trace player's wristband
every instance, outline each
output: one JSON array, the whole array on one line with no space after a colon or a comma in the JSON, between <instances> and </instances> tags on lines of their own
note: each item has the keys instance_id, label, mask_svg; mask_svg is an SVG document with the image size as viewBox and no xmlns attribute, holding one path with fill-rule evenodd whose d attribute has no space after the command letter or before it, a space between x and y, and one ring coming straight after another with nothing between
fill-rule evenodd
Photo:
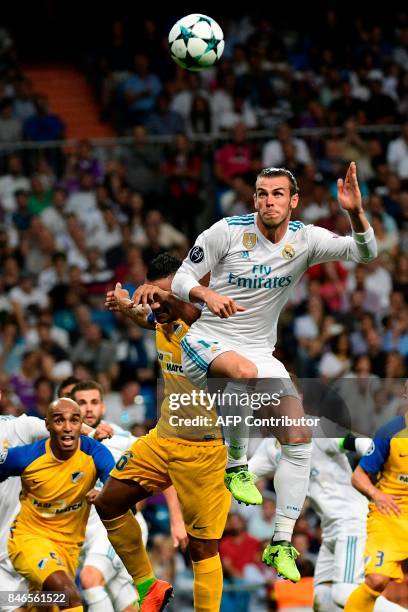
<instances>
[{"instance_id":1,"label":"player's wristband","mask_svg":"<svg viewBox=\"0 0 408 612\"><path fill-rule=\"evenodd\" d=\"M96 433L96 429L93 429L87 434L89 438L94 438Z\"/></svg>"},{"instance_id":2,"label":"player's wristband","mask_svg":"<svg viewBox=\"0 0 408 612\"><path fill-rule=\"evenodd\" d=\"M350 431L345 437L341 438L339 442L339 447L342 452L351 451L355 452L356 450L356 438Z\"/></svg>"}]
</instances>

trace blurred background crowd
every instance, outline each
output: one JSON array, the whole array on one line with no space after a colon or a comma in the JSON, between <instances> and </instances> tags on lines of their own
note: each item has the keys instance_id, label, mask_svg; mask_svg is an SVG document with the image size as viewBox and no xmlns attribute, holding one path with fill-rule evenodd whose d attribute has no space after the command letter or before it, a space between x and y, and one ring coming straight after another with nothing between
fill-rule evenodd
<instances>
[{"instance_id":1,"label":"blurred background crowd","mask_svg":"<svg viewBox=\"0 0 408 612\"><path fill-rule=\"evenodd\" d=\"M346 377L354 381L353 400L357 408L363 401L373 428L395 409L395 398L374 391L378 378L405 378L408 356L408 12L396 12L392 20L325 9L302 27L302 12L283 22L279 17L229 17L213 14L224 30L226 49L218 68L191 74L174 65L167 50L167 31L180 15L142 18L135 24L124 18L112 19L94 41L80 38L81 59L74 58L97 102L98 118L115 136L104 140L71 139L64 115L56 113L25 68L26 42L16 28L0 28L0 386L4 390L0 413L43 417L59 383L68 376L97 379L105 389L106 418L141 436L157 419L156 394L157 367L154 336L104 308L105 293L119 280L131 294L144 280L147 264L158 254L169 250L183 259L198 233L220 217L251 212L255 176L265 166L286 166L298 177L301 202L295 218L327 228L340 235L350 234L349 222L336 202L336 179L343 176L350 161L355 159L365 206L378 239L379 257L367 266L331 262L311 268L297 287L280 320L277 356L299 377L321 377L325 382ZM264 506L231 514L221 549L227 582L252 585L252 590L225 592L223 610L245 611L262 601L268 610L282 609L291 596L260 561L261 542L270 538L274 517L273 483L266 483ZM191 586L191 573L168 536L168 518L161 498L146 505L152 536L152 555L158 576ZM297 526L294 544L301 552L304 593L310 583L319 542L319 526L314 513L307 509Z\"/></svg>"}]
</instances>

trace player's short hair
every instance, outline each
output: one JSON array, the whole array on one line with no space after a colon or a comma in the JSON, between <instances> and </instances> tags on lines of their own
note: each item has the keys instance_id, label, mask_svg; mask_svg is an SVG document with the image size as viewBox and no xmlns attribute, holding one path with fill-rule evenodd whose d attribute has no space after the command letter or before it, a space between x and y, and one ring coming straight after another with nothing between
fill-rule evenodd
<instances>
[{"instance_id":1,"label":"player's short hair","mask_svg":"<svg viewBox=\"0 0 408 612\"><path fill-rule=\"evenodd\" d=\"M299 188L296 180L293 174L288 169L284 168L280 168L270 167L271 168L266 168L261 171L257 176L256 182L261 178L270 178L282 176L286 176L288 178L290 187L290 195L292 196L299 193Z\"/></svg>"},{"instance_id":2,"label":"player's short hair","mask_svg":"<svg viewBox=\"0 0 408 612\"><path fill-rule=\"evenodd\" d=\"M98 391L102 400L103 400L104 396L104 391L102 385L96 381L92 380L85 380L77 383L71 391L69 396L74 399L76 393L81 391L96 390Z\"/></svg>"},{"instance_id":3,"label":"player's short hair","mask_svg":"<svg viewBox=\"0 0 408 612\"><path fill-rule=\"evenodd\" d=\"M78 384L80 381L77 377L73 376L69 376L61 382L57 389L57 397L59 398L63 396L64 396L63 390L67 387L69 386Z\"/></svg>"},{"instance_id":4,"label":"player's short hair","mask_svg":"<svg viewBox=\"0 0 408 612\"><path fill-rule=\"evenodd\" d=\"M182 261L177 257L169 253L163 253L154 258L149 264L146 276L148 281L153 281L165 278L172 274L175 274L181 265Z\"/></svg>"}]
</instances>

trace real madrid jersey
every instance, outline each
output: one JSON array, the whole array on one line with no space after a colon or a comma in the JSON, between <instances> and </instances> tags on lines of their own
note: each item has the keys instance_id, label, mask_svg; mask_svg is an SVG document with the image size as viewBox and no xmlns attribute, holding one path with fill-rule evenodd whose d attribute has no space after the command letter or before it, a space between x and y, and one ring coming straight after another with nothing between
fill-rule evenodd
<instances>
[{"instance_id":1,"label":"real madrid jersey","mask_svg":"<svg viewBox=\"0 0 408 612\"><path fill-rule=\"evenodd\" d=\"M257 226L257 213L222 219L200 235L176 274L172 284L172 291L188 302L190 290L198 285L201 278L211 271L210 288L222 295L230 297L246 309L224 320L211 313L205 304L200 318L191 326L191 332L211 338L224 338L233 346L240 348L244 340L252 348L262 347L273 350L276 342L278 317L288 298L291 290L311 265L332 260L350 260L356 262L368 262L376 256L376 241L371 227L364 233L346 237L340 237L322 228L296 221L291 221L283 238L275 244L264 236Z\"/></svg>"},{"instance_id":2,"label":"real madrid jersey","mask_svg":"<svg viewBox=\"0 0 408 612\"><path fill-rule=\"evenodd\" d=\"M24 415L19 417L7 416L0 416L0 463L5 460L7 453L7 449L31 443L48 435L45 425L45 422L38 418ZM12 477L0 484L0 560L8 556L7 551L7 542L9 535L10 523L20 508L19 497L21 490L21 481L19 477Z\"/></svg>"}]
</instances>

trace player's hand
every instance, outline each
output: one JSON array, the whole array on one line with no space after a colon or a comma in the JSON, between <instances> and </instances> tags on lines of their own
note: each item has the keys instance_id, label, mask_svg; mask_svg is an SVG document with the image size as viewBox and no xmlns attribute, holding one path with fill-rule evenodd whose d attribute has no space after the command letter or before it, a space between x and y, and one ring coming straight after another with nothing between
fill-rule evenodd
<instances>
[{"instance_id":1,"label":"player's hand","mask_svg":"<svg viewBox=\"0 0 408 612\"><path fill-rule=\"evenodd\" d=\"M393 495L387 494L381 491L377 490L372 496L372 499L381 514L388 516L392 516L394 515L398 517L401 513L401 510L397 503L400 497Z\"/></svg>"},{"instance_id":2,"label":"player's hand","mask_svg":"<svg viewBox=\"0 0 408 612\"><path fill-rule=\"evenodd\" d=\"M133 304L130 298L129 294L127 290L123 289L121 283L117 282L115 286L114 290L108 291L106 295L105 302L105 307L112 311L122 311L120 310L131 308Z\"/></svg>"},{"instance_id":3,"label":"player's hand","mask_svg":"<svg viewBox=\"0 0 408 612\"><path fill-rule=\"evenodd\" d=\"M86 495L86 500L89 505L93 505L94 504L96 499L100 493L101 492L95 489L91 489Z\"/></svg>"},{"instance_id":4,"label":"player's hand","mask_svg":"<svg viewBox=\"0 0 408 612\"><path fill-rule=\"evenodd\" d=\"M345 179L338 179L337 184L338 200L343 210L353 214L356 214L363 211L361 193L359 188L357 176L356 164L355 162L351 162L347 171Z\"/></svg>"},{"instance_id":5,"label":"player's hand","mask_svg":"<svg viewBox=\"0 0 408 612\"><path fill-rule=\"evenodd\" d=\"M153 309L159 307L161 302L168 296L168 292L161 290L157 286L146 283L137 288L132 297L132 301L135 306L141 305L145 307L148 305Z\"/></svg>"},{"instance_id":6,"label":"player's hand","mask_svg":"<svg viewBox=\"0 0 408 612\"><path fill-rule=\"evenodd\" d=\"M171 523L171 536L173 541L173 545L175 548L179 547L183 552L187 549L188 543L188 536L185 527L184 523L181 519Z\"/></svg>"},{"instance_id":7,"label":"player's hand","mask_svg":"<svg viewBox=\"0 0 408 612\"><path fill-rule=\"evenodd\" d=\"M111 438L114 432L112 427L107 424L101 423L96 427L94 436L93 436L95 440L101 441L107 438Z\"/></svg>"},{"instance_id":8,"label":"player's hand","mask_svg":"<svg viewBox=\"0 0 408 612\"><path fill-rule=\"evenodd\" d=\"M206 303L210 311L217 316L221 318L228 318L233 315L237 312L245 311L245 308L239 305L231 298L227 296L223 296L214 291L208 290L206 297Z\"/></svg>"}]
</instances>

